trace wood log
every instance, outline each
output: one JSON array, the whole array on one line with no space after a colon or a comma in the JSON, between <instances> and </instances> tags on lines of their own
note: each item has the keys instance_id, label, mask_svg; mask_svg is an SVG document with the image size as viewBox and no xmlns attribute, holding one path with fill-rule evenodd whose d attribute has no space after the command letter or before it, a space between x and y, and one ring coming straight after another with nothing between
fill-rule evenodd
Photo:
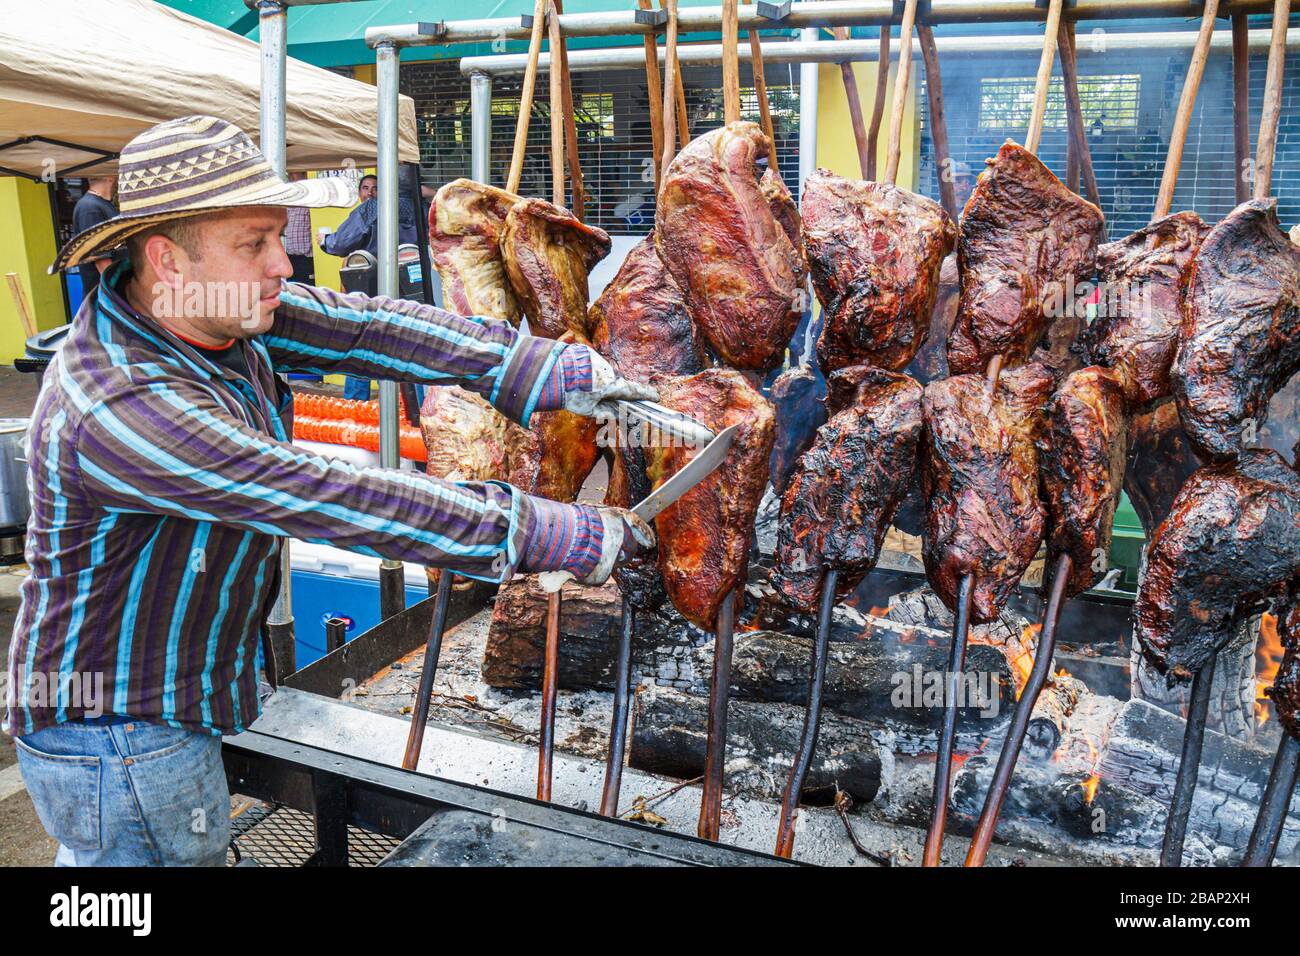
<instances>
[{"instance_id":1,"label":"wood log","mask_svg":"<svg viewBox=\"0 0 1300 956\"><path fill-rule=\"evenodd\" d=\"M802 706L732 700L728 705L727 790L763 798L780 799L799 740L805 714ZM704 698L668 689L645 687L636 696L628 766L641 770L684 779L693 779L704 773L708 703ZM880 787L882 762L878 746L871 738L868 724L829 713L821 720L815 754L802 793L803 803L830 803L837 787L859 801L872 801Z\"/></svg>"},{"instance_id":2,"label":"wood log","mask_svg":"<svg viewBox=\"0 0 1300 956\"><path fill-rule=\"evenodd\" d=\"M1031 714L1022 751L1026 759L1041 762L1049 760L1055 752L1066 734L1069 720L1080 698L1087 690L1083 682L1068 675L1059 674L1050 678L1036 702Z\"/></svg>"}]
</instances>

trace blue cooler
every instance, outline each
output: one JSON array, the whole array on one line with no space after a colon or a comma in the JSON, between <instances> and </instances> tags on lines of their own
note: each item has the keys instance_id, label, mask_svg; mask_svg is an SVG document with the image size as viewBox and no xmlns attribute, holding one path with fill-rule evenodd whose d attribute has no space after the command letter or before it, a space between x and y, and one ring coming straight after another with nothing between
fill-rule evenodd
<instances>
[{"instance_id":1,"label":"blue cooler","mask_svg":"<svg viewBox=\"0 0 1300 956\"><path fill-rule=\"evenodd\" d=\"M334 617L346 620L346 640L351 639L380 623L379 602L379 559L326 546L293 541L290 549L291 567L292 607L295 620L296 662L299 669L323 657L327 650L325 622ZM412 606L428 597L427 579L423 567L409 563L405 564L406 606Z\"/></svg>"}]
</instances>

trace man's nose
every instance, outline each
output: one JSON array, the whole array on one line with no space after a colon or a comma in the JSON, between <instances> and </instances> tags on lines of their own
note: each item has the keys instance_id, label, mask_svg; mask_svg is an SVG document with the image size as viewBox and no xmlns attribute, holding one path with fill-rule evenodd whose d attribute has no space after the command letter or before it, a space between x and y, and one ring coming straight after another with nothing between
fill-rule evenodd
<instances>
[{"instance_id":1,"label":"man's nose","mask_svg":"<svg viewBox=\"0 0 1300 956\"><path fill-rule=\"evenodd\" d=\"M293 267L286 250L282 242L271 243L271 260L268 266L267 273L269 278L286 279L293 275Z\"/></svg>"}]
</instances>

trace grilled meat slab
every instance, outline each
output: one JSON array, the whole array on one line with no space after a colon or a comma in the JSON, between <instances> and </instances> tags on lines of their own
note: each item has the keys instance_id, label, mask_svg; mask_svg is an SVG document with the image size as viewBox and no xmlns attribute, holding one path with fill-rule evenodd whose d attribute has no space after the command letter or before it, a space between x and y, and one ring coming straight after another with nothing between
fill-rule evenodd
<instances>
[{"instance_id":1,"label":"grilled meat slab","mask_svg":"<svg viewBox=\"0 0 1300 956\"><path fill-rule=\"evenodd\" d=\"M1242 434L1252 422L1257 430L1263 423L1270 399L1300 367L1300 250L1279 227L1275 200L1252 200L1238 206L1207 235L1190 267L1180 339L1173 370L1173 386L1184 428L1196 449L1209 459L1223 460L1234 456L1249 443Z\"/></svg>"},{"instance_id":2,"label":"grilled meat slab","mask_svg":"<svg viewBox=\"0 0 1300 956\"><path fill-rule=\"evenodd\" d=\"M1300 478L1275 451L1244 450L1236 462L1215 463L1199 470L1187 480L1148 546L1147 567L1135 605L1136 635L1146 659L1172 681L1186 681L1232 638L1238 620L1258 600L1284 585L1300 570Z\"/></svg>"},{"instance_id":3,"label":"grilled meat slab","mask_svg":"<svg viewBox=\"0 0 1300 956\"><path fill-rule=\"evenodd\" d=\"M428 452L426 471L431 476L456 481L506 480L508 476L508 458L506 447L508 420L482 398L457 386L429 386L421 407L420 424L423 440Z\"/></svg>"},{"instance_id":4,"label":"grilled meat slab","mask_svg":"<svg viewBox=\"0 0 1300 956\"><path fill-rule=\"evenodd\" d=\"M506 276L500 243L508 212L521 198L511 193L467 179L457 179L442 186L436 193L429 214L429 242L431 258L440 276L444 308L463 316L485 316L505 320L518 325L521 312L519 304Z\"/></svg>"},{"instance_id":5,"label":"grilled meat slab","mask_svg":"<svg viewBox=\"0 0 1300 956\"><path fill-rule=\"evenodd\" d=\"M1080 343L1090 363L1120 369L1128 375L1128 399L1135 410L1173 396L1170 374L1182 319L1182 300L1189 266L1210 228L1195 212L1183 211L1163 218L1118 241L1102 245L1097 251L1097 266L1103 290L1097 316L1080 337Z\"/></svg>"},{"instance_id":6,"label":"grilled meat slab","mask_svg":"<svg viewBox=\"0 0 1300 956\"><path fill-rule=\"evenodd\" d=\"M1079 282L1090 278L1105 223L1099 208L1068 189L1048 168L1024 148L1008 140L981 175L963 213L957 249L962 285L957 321L948 339L948 362L953 374L983 371L994 356L1001 354L1008 366L1021 364L1029 357L1054 319L1050 312L1062 310L1070 276Z\"/></svg>"},{"instance_id":7,"label":"grilled meat slab","mask_svg":"<svg viewBox=\"0 0 1300 956\"><path fill-rule=\"evenodd\" d=\"M1055 393L1048 410L1048 426L1039 442L1042 485L1048 520L1048 571L1053 574L1060 556L1068 555L1073 563L1064 594L1067 599L1095 585L1104 574L1110 550L1113 517L1122 488L1127 448L1127 417L1125 413L1124 373L1091 365L1068 376Z\"/></svg>"},{"instance_id":8,"label":"grilled meat slab","mask_svg":"<svg viewBox=\"0 0 1300 956\"><path fill-rule=\"evenodd\" d=\"M661 257L684 292L687 309L697 329L721 360L732 367L762 371L777 367L801 314L795 304L805 270L802 252L790 233L794 212L792 203L783 203L771 184L761 185L756 160L769 155L772 146L756 123L736 122L699 137L686 146L665 171L657 207L655 237Z\"/></svg>"},{"instance_id":9,"label":"grilled meat slab","mask_svg":"<svg viewBox=\"0 0 1300 956\"><path fill-rule=\"evenodd\" d=\"M703 370L705 364L703 348L697 340L680 288L664 266L656 249L653 233L632 248L617 274L590 309L588 319L593 344L625 377L645 383L656 374L691 375Z\"/></svg>"},{"instance_id":10,"label":"grilled meat slab","mask_svg":"<svg viewBox=\"0 0 1300 956\"><path fill-rule=\"evenodd\" d=\"M929 331L942 263L956 242L957 228L938 203L892 184L848 179L819 168L805 183L803 197L804 243L817 295L825 310L825 321L817 345L818 360L824 372L866 363L894 372L907 366L922 346Z\"/></svg>"},{"instance_id":11,"label":"grilled meat slab","mask_svg":"<svg viewBox=\"0 0 1300 956\"><path fill-rule=\"evenodd\" d=\"M562 502L573 502L600 456L596 440L600 426L595 420L565 411L534 412L527 429L511 423L507 435L507 449L510 483L530 494Z\"/></svg>"},{"instance_id":12,"label":"grilled meat slab","mask_svg":"<svg viewBox=\"0 0 1300 956\"><path fill-rule=\"evenodd\" d=\"M928 501L922 554L930 584L949 608L955 610L962 576L973 574L972 621L985 623L996 619L1034 557L1043 538L1047 516L1039 495L1039 464L1036 443L1044 427L1043 409L1054 385L1051 374L1035 364L1004 372L996 386L990 386L983 375L959 375L926 385L923 402L925 429L922 448L923 493Z\"/></svg>"},{"instance_id":13,"label":"grilled meat slab","mask_svg":"<svg viewBox=\"0 0 1300 956\"><path fill-rule=\"evenodd\" d=\"M1176 405L1170 402L1134 416L1130 419L1128 435L1128 457L1124 478L1124 488L1142 525L1148 540L1170 512L1174 500L1187 478L1202 465L1182 428Z\"/></svg>"},{"instance_id":14,"label":"grilled meat slab","mask_svg":"<svg viewBox=\"0 0 1300 956\"><path fill-rule=\"evenodd\" d=\"M839 570L837 593L849 594L876 564L884 537L913 479L923 422L921 386L908 376L861 365L834 373L831 381L855 372L854 396L848 406L836 412L818 432L811 448L801 457L782 500L772 585L788 605L809 613L816 610L826 569Z\"/></svg>"},{"instance_id":15,"label":"grilled meat slab","mask_svg":"<svg viewBox=\"0 0 1300 956\"><path fill-rule=\"evenodd\" d=\"M588 277L590 269L610 252L611 240L603 230L583 224L568 210L537 198L522 199L509 210L501 238L501 248L509 281L528 319L531 334L557 339L567 331L585 340L589 337L587 322L589 302Z\"/></svg>"},{"instance_id":16,"label":"grilled meat slab","mask_svg":"<svg viewBox=\"0 0 1300 956\"><path fill-rule=\"evenodd\" d=\"M689 621L706 630L714 629L720 604L746 576L754 520L768 479L768 464L775 432L775 415L772 406L737 370L714 368L689 377L665 376L655 380L662 404L691 416L716 433L733 423L740 426L722 466L656 517L659 567L674 607ZM645 448L648 474L656 487L674 474L695 456L697 448L675 447Z\"/></svg>"},{"instance_id":17,"label":"grilled meat slab","mask_svg":"<svg viewBox=\"0 0 1300 956\"><path fill-rule=\"evenodd\" d=\"M827 415L823 400L826 394L826 383L811 365L802 365L790 369L778 376L769 389L768 397L775 407L776 419L776 433L769 471L774 493L779 497L783 494L792 473L800 458L813 443L818 429L827 421Z\"/></svg>"}]
</instances>

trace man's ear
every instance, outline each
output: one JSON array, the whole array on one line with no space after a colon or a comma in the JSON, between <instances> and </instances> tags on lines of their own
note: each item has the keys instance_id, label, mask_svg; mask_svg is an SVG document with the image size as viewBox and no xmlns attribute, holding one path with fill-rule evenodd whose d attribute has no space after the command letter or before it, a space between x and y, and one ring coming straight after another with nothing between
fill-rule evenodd
<instances>
[{"instance_id":1,"label":"man's ear","mask_svg":"<svg viewBox=\"0 0 1300 956\"><path fill-rule=\"evenodd\" d=\"M165 236L153 235L146 240L144 248L145 258L160 282L170 288L179 291L184 282L184 275L188 272L189 262L188 257L183 249Z\"/></svg>"}]
</instances>

